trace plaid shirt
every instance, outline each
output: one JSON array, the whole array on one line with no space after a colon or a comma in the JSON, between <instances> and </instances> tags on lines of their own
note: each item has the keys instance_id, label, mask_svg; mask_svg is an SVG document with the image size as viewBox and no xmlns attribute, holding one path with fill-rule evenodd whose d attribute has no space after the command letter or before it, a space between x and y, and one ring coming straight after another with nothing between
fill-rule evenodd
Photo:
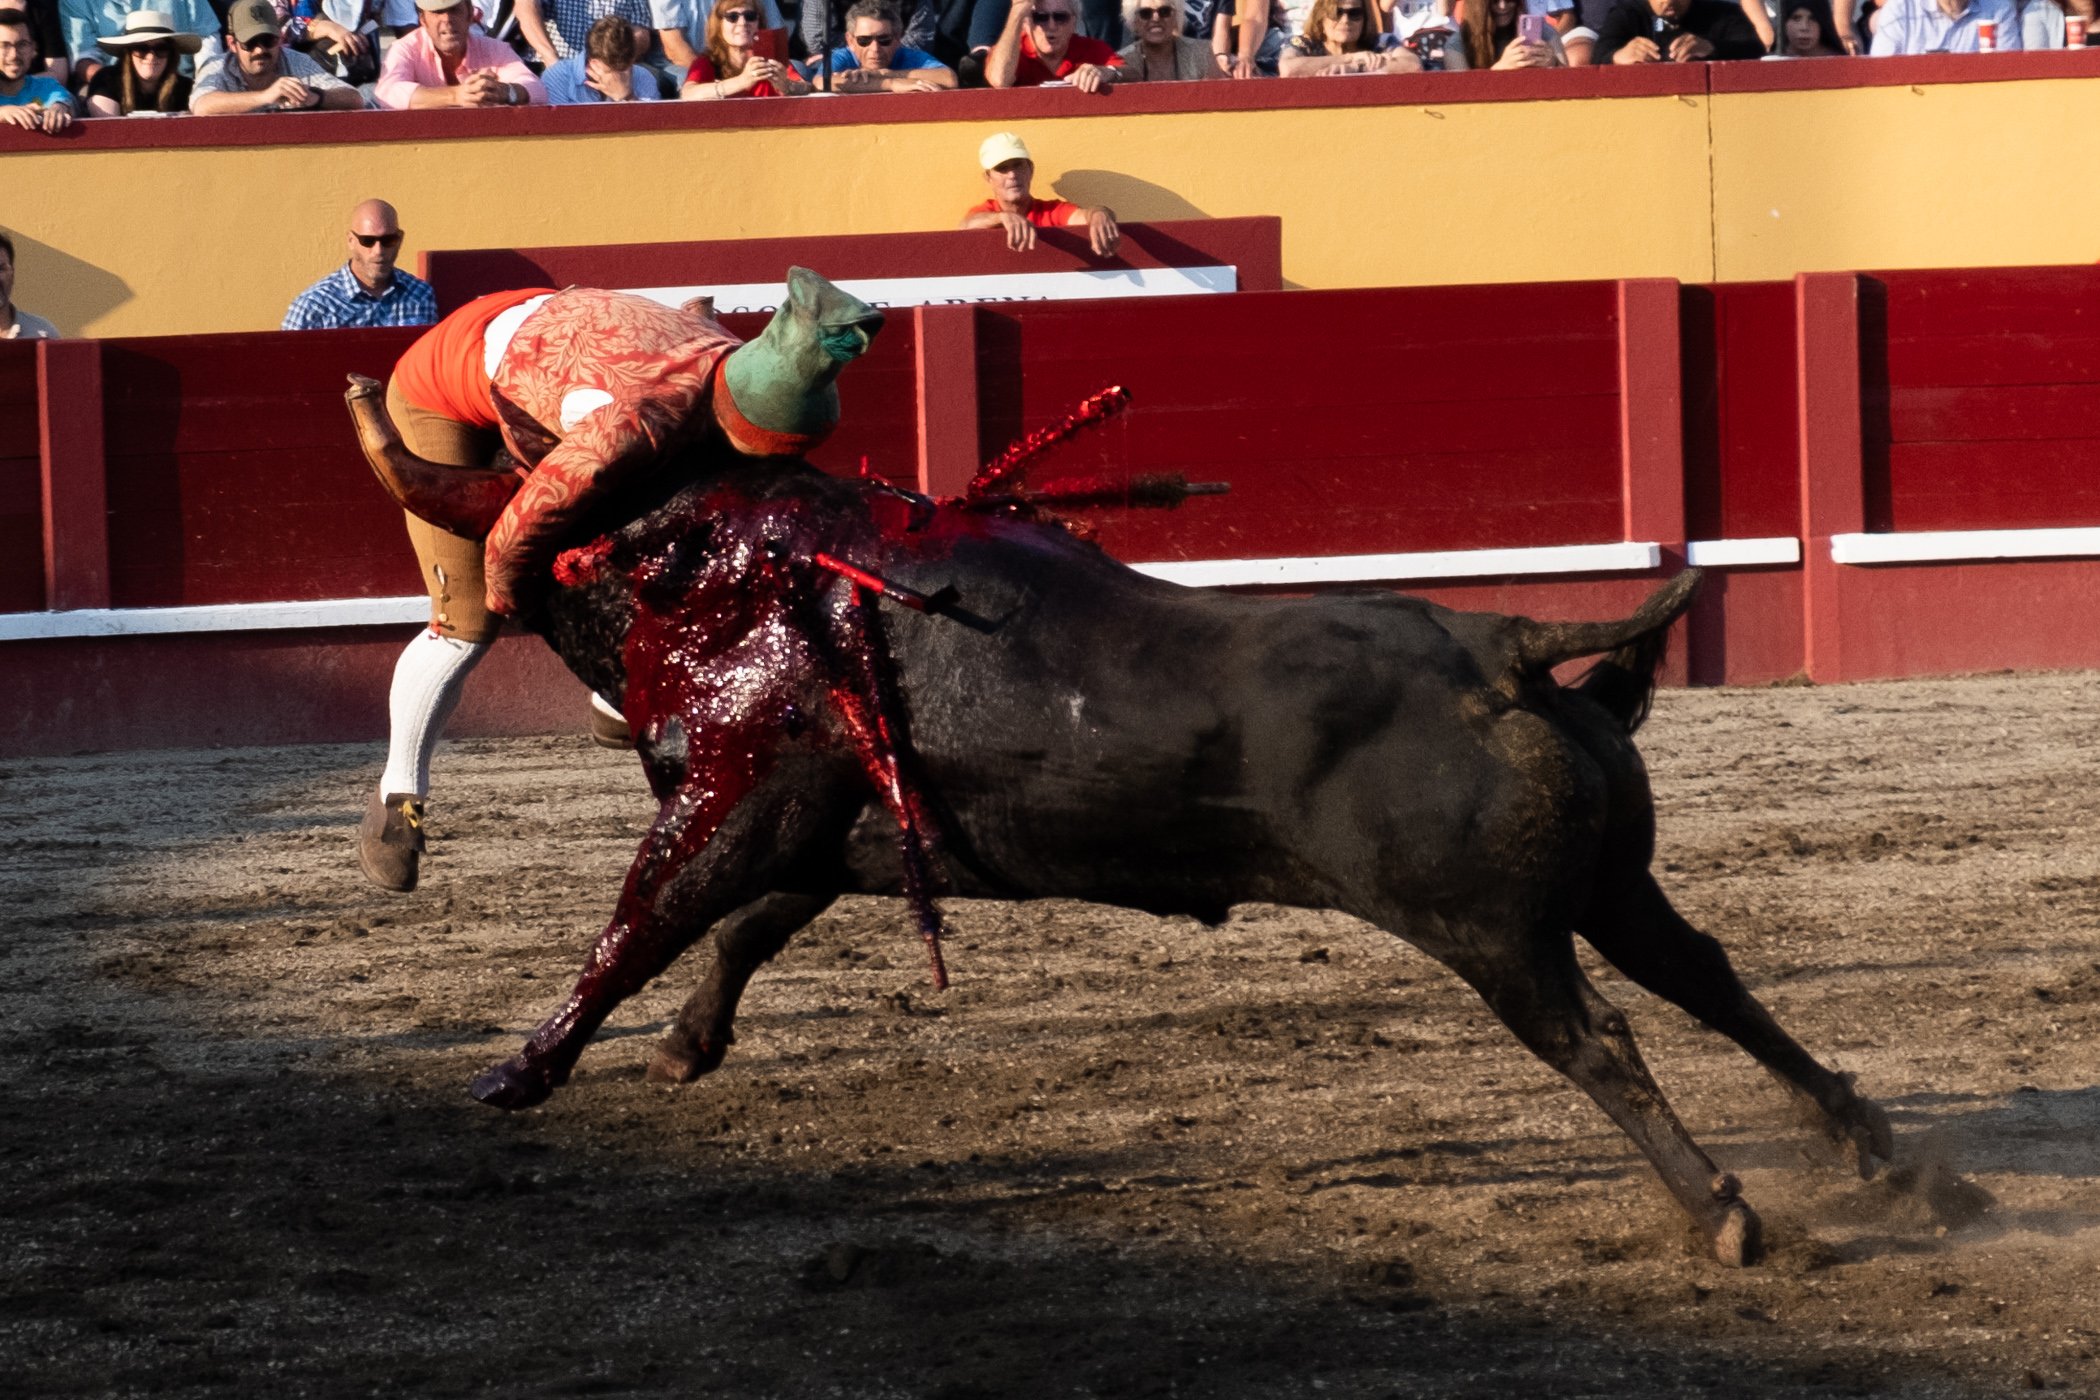
<instances>
[{"instance_id":1,"label":"plaid shirt","mask_svg":"<svg viewBox=\"0 0 2100 1400\"><path fill-rule=\"evenodd\" d=\"M609 15L617 15L635 26L647 29L653 26L648 0L552 0L542 7L550 39L559 57L566 58L583 52L587 34L596 21Z\"/></svg>"},{"instance_id":2,"label":"plaid shirt","mask_svg":"<svg viewBox=\"0 0 2100 1400\"><path fill-rule=\"evenodd\" d=\"M287 311L280 330L304 330L429 325L438 320L434 292L429 284L397 268L387 292L376 296L365 289L346 264L301 293Z\"/></svg>"}]
</instances>

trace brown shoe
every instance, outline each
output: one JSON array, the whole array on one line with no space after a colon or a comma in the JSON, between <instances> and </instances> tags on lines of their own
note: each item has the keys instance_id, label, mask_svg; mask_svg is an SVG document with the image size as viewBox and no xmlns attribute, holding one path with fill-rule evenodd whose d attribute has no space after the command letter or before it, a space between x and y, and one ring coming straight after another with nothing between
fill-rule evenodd
<instances>
[{"instance_id":1,"label":"brown shoe","mask_svg":"<svg viewBox=\"0 0 2100 1400\"><path fill-rule=\"evenodd\" d=\"M612 749L631 750L636 747L630 728L623 717L608 714L596 704L589 705L590 736L597 745Z\"/></svg>"},{"instance_id":2,"label":"brown shoe","mask_svg":"<svg viewBox=\"0 0 2100 1400\"><path fill-rule=\"evenodd\" d=\"M384 796L375 789L360 826L358 844L359 864L366 877L381 888L402 892L412 891L418 882L420 857L426 847L422 827L425 802L408 794Z\"/></svg>"}]
</instances>

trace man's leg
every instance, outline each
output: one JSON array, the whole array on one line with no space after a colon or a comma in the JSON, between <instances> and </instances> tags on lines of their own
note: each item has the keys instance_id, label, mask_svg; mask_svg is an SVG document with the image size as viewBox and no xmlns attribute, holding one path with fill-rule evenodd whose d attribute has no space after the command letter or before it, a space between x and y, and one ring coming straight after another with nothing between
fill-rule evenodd
<instances>
[{"instance_id":1,"label":"man's leg","mask_svg":"<svg viewBox=\"0 0 2100 1400\"><path fill-rule=\"evenodd\" d=\"M501 620L484 609L483 546L409 515L406 523L432 603L431 624L410 643L397 663L389 693L390 733L387 765L359 830L359 864L369 879L384 888L405 891L415 888L425 842L422 828L432 752L461 696L466 676L483 657L501 628ZM405 445L419 456L447 465L486 469L500 441L494 432L478 430L408 404L390 384L386 404Z\"/></svg>"}]
</instances>

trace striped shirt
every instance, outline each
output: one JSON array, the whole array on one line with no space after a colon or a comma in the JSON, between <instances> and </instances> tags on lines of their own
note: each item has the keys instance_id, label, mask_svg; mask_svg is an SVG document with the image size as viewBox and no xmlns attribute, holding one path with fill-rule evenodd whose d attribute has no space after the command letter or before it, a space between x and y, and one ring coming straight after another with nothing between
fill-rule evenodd
<instances>
[{"instance_id":1,"label":"striped shirt","mask_svg":"<svg viewBox=\"0 0 2100 1400\"><path fill-rule=\"evenodd\" d=\"M431 325L437 320L435 294L428 283L397 269L386 292L374 295L360 283L346 264L301 293L290 306L279 329L302 330Z\"/></svg>"},{"instance_id":2,"label":"striped shirt","mask_svg":"<svg viewBox=\"0 0 2100 1400\"><path fill-rule=\"evenodd\" d=\"M564 58L583 53L588 32L598 19L617 14L634 26L646 29L653 25L648 0L553 0L542 7L550 39L559 57Z\"/></svg>"}]
</instances>

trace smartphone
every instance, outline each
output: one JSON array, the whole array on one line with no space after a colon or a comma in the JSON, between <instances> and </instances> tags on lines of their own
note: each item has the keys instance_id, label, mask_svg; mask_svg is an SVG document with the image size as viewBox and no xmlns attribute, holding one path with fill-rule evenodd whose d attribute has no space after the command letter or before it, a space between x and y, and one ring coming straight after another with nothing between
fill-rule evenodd
<instances>
[{"instance_id":1,"label":"smartphone","mask_svg":"<svg viewBox=\"0 0 2100 1400\"><path fill-rule=\"evenodd\" d=\"M753 46L753 52L758 56L782 62L786 60L788 31L784 28L760 30Z\"/></svg>"},{"instance_id":2,"label":"smartphone","mask_svg":"<svg viewBox=\"0 0 2100 1400\"><path fill-rule=\"evenodd\" d=\"M1660 60L1666 62L1671 61L1671 48L1675 41L1684 31L1657 15L1653 24L1652 40L1659 52Z\"/></svg>"},{"instance_id":3,"label":"smartphone","mask_svg":"<svg viewBox=\"0 0 2100 1400\"><path fill-rule=\"evenodd\" d=\"M1517 23L1517 37L1522 42L1535 45L1544 43L1545 18L1540 15L1527 13L1519 17Z\"/></svg>"}]
</instances>

